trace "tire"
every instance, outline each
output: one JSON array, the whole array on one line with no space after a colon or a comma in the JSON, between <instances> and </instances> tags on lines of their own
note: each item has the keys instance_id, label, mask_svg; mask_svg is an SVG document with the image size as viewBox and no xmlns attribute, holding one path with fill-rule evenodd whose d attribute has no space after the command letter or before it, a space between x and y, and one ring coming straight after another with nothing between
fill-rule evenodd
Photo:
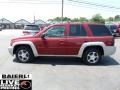
<instances>
[{"instance_id":1,"label":"tire","mask_svg":"<svg viewBox=\"0 0 120 90\"><path fill-rule=\"evenodd\" d=\"M90 49L86 50L83 54L83 58L82 56L83 63L85 63L87 65L94 65L98 64L101 59L102 56L100 51L94 48L92 49Z\"/></svg>"},{"instance_id":2,"label":"tire","mask_svg":"<svg viewBox=\"0 0 120 90\"><path fill-rule=\"evenodd\" d=\"M27 63L32 62L32 61L34 58L33 52L32 52L31 48L30 48L26 46L23 46L19 47L16 51L16 53L15 53L17 61L21 63Z\"/></svg>"}]
</instances>

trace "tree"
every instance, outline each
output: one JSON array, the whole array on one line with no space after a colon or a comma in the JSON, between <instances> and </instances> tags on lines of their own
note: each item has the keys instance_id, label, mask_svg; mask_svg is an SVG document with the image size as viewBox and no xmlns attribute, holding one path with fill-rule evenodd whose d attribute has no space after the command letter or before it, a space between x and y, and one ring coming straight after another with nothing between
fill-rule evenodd
<instances>
[{"instance_id":1,"label":"tree","mask_svg":"<svg viewBox=\"0 0 120 90\"><path fill-rule=\"evenodd\" d=\"M67 22L71 21L71 19L67 17L63 17L63 21L69 21Z\"/></svg>"},{"instance_id":2,"label":"tree","mask_svg":"<svg viewBox=\"0 0 120 90\"><path fill-rule=\"evenodd\" d=\"M88 22L89 20L84 17L79 17L81 18L76 18L72 19L72 22Z\"/></svg>"},{"instance_id":3,"label":"tree","mask_svg":"<svg viewBox=\"0 0 120 90\"><path fill-rule=\"evenodd\" d=\"M116 15L114 19L116 21L120 21L120 15Z\"/></svg>"},{"instance_id":4,"label":"tree","mask_svg":"<svg viewBox=\"0 0 120 90\"><path fill-rule=\"evenodd\" d=\"M75 18L70 21L74 22L79 22L79 19L77 18Z\"/></svg>"},{"instance_id":5,"label":"tree","mask_svg":"<svg viewBox=\"0 0 120 90\"><path fill-rule=\"evenodd\" d=\"M109 21L114 21L114 18L112 17L110 17L106 20Z\"/></svg>"},{"instance_id":6,"label":"tree","mask_svg":"<svg viewBox=\"0 0 120 90\"><path fill-rule=\"evenodd\" d=\"M80 17L79 20L81 22L88 22L89 20L84 17Z\"/></svg>"},{"instance_id":7,"label":"tree","mask_svg":"<svg viewBox=\"0 0 120 90\"><path fill-rule=\"evenodd\" d=\"M53 19L53 21L57 21L60 22L61 21L61 17L57 17Z\"/></svg>"},{"instance_id":8,"label":"tree","mask_svg":"<svg viewBox=\"0 0 120 90\"><path fill-rule=\"evenodd\" d=\"M101 23L105 23L105 19L99 14L95 14L97 15L94 15L91 19L92 22Z\"/></svg>"},{"instance_id":9,"label":"tree","mask_svg":"<svg viewBox=\"0 0 120 90\"><path fill-rule=\"evenodd\" d=\"M60 17L56 17L52 19L48 19L48 21L55 22L61 22L62 18ZM67 17L63 17L63 21L64 21L68 22L71 21L71 19Z\"/></svg>"}]
</instances>

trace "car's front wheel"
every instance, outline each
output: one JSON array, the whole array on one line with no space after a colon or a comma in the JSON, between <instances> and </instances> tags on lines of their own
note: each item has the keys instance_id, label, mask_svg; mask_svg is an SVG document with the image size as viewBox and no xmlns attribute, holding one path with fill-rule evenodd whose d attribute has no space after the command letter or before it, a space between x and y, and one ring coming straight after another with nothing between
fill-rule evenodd
<instances>
[{"instance_id":1,"label":"car's front wheel","mask_svg":"<svg viewBox=\"0 0 120 90\"><path fill-rule=\"evenodd\" d=\"M18 62L25 63L31 62L34 58L34 56L32 52L31 48L30 48L26 46L23 46L19 47L16 51L16 57L18 61Z\"/></svg>"},{"instance_id":2,"label":"car's front wheel","mask_svg":"<svg viewBox=\"0 0 120 90\"><path fill-rule=\"evenodd\" d=\"M100 62L101 56L101 52L99 50L92 48L94 49L89 49L84 52L83 57L84 58L82 58L84 63L88 65L93 65L98 64L99 60Z\"/></svg>"}]
</instances>

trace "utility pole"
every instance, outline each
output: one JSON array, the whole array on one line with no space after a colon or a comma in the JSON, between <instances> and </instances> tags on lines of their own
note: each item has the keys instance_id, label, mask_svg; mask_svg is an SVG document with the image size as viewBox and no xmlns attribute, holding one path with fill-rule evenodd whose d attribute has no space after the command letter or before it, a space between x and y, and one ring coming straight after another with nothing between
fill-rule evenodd
<instances>
[{"instance_id":1,"label":"utility pole","mask_svg":"<svg viewBox=\"0 0 120 90\"><path fill-rule=\"evenodd\" d=\"M2 30L4 28L3 25L4 27L3 22L3 18L2 20L1 26Z\"/></svg>"},{"instance_id":2,"label":"utility pole","mask_svg":"<svg viewBox=\"0 0 120 90\"><path fill-rule=\"evenodd\" d=\"M64 4L64 0L62 0L62 13L61 18L61 22L63 22L63 12Z\"/></svg>"},{"instance_id":3,"label":"utility pole","mask_svg":"<svg viewBox=\"0 0 120 90\"><path fill-rule=\"evenodd\" d=\"M34 25L36 20L35 16L34 14Z\"/></svg>"}]
</instances>

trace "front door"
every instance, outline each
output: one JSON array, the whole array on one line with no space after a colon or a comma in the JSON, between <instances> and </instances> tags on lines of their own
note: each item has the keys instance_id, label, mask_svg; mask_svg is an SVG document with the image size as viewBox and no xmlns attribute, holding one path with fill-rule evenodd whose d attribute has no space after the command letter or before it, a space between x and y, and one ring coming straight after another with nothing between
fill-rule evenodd
<instances>
[{"instance_id":1,"label":"front door","mask_svg":"<svg viewBox=\"0 0 120 90\"><path fill-rule=\"evenodd\" d=\"M65 32L66 34L65 26L64 25L60 25L58 26L54 26L50 27L48 30L47 29L45 33L44 31L45 37L43 38L41 38L37 41L39 41L38 52L40 55L66 55L66 46L67 42L66 41L66 37Z\"/></svg>"}]
</instances>

